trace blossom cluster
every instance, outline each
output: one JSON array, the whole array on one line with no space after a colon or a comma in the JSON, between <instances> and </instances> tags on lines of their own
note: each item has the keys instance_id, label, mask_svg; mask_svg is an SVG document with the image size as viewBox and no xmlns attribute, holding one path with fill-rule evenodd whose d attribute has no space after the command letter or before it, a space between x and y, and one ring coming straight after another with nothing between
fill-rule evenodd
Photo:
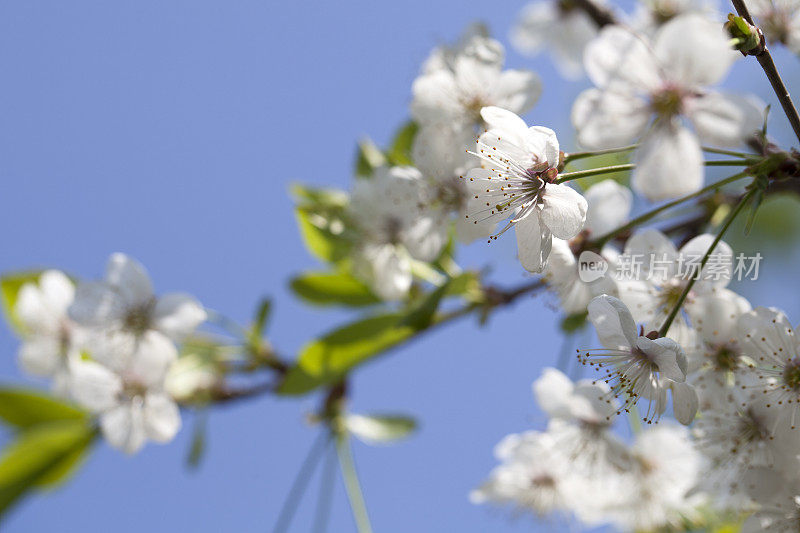
<instances>
[{"instance_id":1,"label":"blossom cluster","mask_svg":"<svg viewBox=\"0 0 800 533\"><path fill-rule=\"evenodd\" d=\"M23 342L19 350L20 365L31 374L52 378L54 394L74 401L97 415L102 432L109 444L128 453L136 453L147 441L168 442L175 436L182 424L175 398L180 396L180 383L185 382L177 364L179 354L177 345L206 320L206 311L193 297L178 292L156 297L150 280L141 264L126 255L117 253L109 258L104 280L76 283L57 269L45 271L36 280L22 285L15 307L15 314L21 322Z\"/></svg>"}]
</instances>

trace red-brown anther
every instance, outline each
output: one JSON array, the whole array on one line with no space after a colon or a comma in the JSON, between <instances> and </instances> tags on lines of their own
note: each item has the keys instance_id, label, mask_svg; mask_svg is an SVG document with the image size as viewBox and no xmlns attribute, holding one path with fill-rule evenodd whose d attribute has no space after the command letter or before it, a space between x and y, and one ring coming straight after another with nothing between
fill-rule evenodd
<instances>
[{"instance_id":1,"label":"red-brown anther","mask_svg":"<svg viewBox=\"0 0 800 533\"><path fill-rule=\"evenodd\" d=\"M655 340L659 338L659 335L658 331L651 331L645 335L646 337L647 338L651 340Z\"/></svg>"}]
</instances>

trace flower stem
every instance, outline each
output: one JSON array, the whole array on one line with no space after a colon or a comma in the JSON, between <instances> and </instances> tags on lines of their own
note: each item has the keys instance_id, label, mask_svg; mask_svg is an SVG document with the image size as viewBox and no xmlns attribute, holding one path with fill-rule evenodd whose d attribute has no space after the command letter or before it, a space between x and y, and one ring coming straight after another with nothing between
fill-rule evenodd
<instances>
[{"instance_id":1,"label":"flower stem","mask_svg":"<svg viewBox=\"0 0 800 533\"><path fill-rule=\"evenodd\" d=\"M697 280L702 274L703 269L706 265L713 251L733 222L750 200L756 189L751 189L742 197L737 205L729 214L709 248L706 252L701 260L698 270L689 280L675 305L659 330L659 337L664 337L669 329L683 304L688 294Z\"/></svg>"},{"instance_id":2,"label":"flower stem","mask_svg":"<svg viewBox=\"0 0 800 533\"><path fill-rule=\"evenodd\" d=\"M555 182L559 184L564 182L582 178L616 172L632 170L636 166L633 164L623 164L619 165L615 165L598 168L565 173L561 174L559 179Z\"/></svg>"},{"instance_id":3,"label":"flower stem","mask_svg":"<svg viewBox=\"0 0 800 533\"><path fill-rule=\"evenodd\" d=\"M758 159L753 158L751 159L746 159L724 160L708 160L704 162L704 166L744 166L752 164L758 161Z\"/></svg>"},{"instance_id":4,"label":"flower stem","mask_svg":"<svg viewBox=\"0 0 800 533\"><path fill-rule=\"evenodd\" d=\"M603 155L619 153L633 150L637 148L638 144L631 145L615 148L606 149L593 151L575 152L565 154L564 161L565 165L579 159Z\"/></svg>"},{"instance_id":5,"label":"flower stem","mask_svg":"<svg viewBox=\"0 0 800 533\"><path fill-rule=\"evenodd\" d=\"M357 529L358 533L371 533L372 531L359 481L353 460L351 447L350 446L349 436L344 432L336 436L336 445L339 461L347 492Z\"/></svg>"},{"instance_id":6,"label":"flower stem","mask_svg":"<svg viewBox=\"0 0 800 533\"><path fill-rule=\"evenodd\" d=\"M749 154L730 150L722 149L711 147L704 146L701 147L703 151L716 154L727 155L731 156L738 157L745 159L753 157L753 154Z\"/></svg>"},{"instance_id":7,"label":"flower stem","mask_svg":"<svg viewBox=\"0 0 800 533\"><path fill-rule=\"evenodd\" d=\"M641 224L650 220L660 213L687 201L719 188L725 185L741 179L747 177L748 173L745 171L734 175L714 183L695 192L667 203L643 214L633 219L627 223L598 238L591 242L592 247L601 248L609 241L619 234L623 233L636 227Z\"/></svg>"},{"instance_id":8,"label":"flower stem","mask_svg":"<svg viewBox=\"0 0 800 533\"><path fill-rule=\"evenodd\" d=\"M765 43L763 47L759 47L759 51L751 55L755 56L765 73L787 117L798 140L800 140L800 116L780 75L769 51ZM732 0L732 3L739 16L743 17L750 25L756 26L751 16L744 0Z\"/></svg>"}]
</instances>

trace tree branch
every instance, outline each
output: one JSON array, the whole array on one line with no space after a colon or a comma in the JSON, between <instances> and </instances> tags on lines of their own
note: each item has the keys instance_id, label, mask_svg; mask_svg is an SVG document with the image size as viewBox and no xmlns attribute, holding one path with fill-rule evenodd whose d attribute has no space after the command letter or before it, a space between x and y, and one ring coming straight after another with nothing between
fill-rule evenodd
<instances>
[{"instance_id":1,"label":"tree branch","mask_svg":"<svg viewBox=\"0 0 800 533\"><path fill-rule=\"evenodd\" d=\"M762 44L764 46L759 46L750 53L745 53L745 55L754 55L764 71L790 123L798 140L800 141L800 116L791 98L790 94L781 77L761 34ZM752 26L757 28L749 12L744 0L732 0L732 3L738 14L743 18ZM759 27L759 34L762 32Z\"/></svg>"}]
</instances>

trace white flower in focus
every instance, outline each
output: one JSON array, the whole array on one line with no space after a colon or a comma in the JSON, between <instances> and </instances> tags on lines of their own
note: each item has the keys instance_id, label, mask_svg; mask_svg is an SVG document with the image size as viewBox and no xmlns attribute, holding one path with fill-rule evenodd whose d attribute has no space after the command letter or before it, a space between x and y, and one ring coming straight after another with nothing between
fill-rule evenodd
<instances>
[{"instance_id":1,"label":"white flower in focus","mask_svg":"<svg viewBox=\"0 0 800 533\"><path fill-rule=\"evenodd\" d=\"M511 40L515 47L523 53L532 56L540 53L543 48L548 47L553 55L553 62L561 74L567 79L578 79L583 73L583 53L586 46L598 33L597 24L579 7L568 0L545 0L529 4L524 7L511 33Z\"/></svg>"},{"instance_id":2,"label":"white flower in focus","mask_svg":"<svg viewBox=\"0 0 800 533\"><path fill-rule=\"evenodd\" d=\"M638 435L630 450L631 464L624 490L615 499L615 504L607 509L608 518L623 531L653 531L668 525L681 530L684 520L694 514L694 509L702 502L698 496L692 496L691 492L698 480L702 460L689 438L686 428L668 424L660 427L649 428Z\"/></svg>"},{"instance_id":3,"label":"white flower in focus","mask_svg":"<svg viewBox=\"0 0 800 533\"><path fill-rule=\"evenodd\" d=\"M751 15L756 18L770 46L779 41L796 54L800 54L800 3L796 0L753 0L747 4Z\"/></svg>"},{"instance_id":4,"label":"white flower in focus","mask_svg":"<svg viewBox=\"0 0 800 533\"><path fill-rule=\"evenodd\" d=\"M541 86L538 78L533 72L514 70L502 70L502 62L488 61L472 52L460 54L452 59L448 67L426 72L415 80L412 87L413 97L411 104L411 114L415 121L422 126L433 124L449 124L458 129L471 131L476 126L480 125L482 108L488 106L498 106L520 113L529 110L538 99L541 93Z\"/></svg>"},{"instance_id":5,"label":"white flower in focus","mask_svg":"<svg viewBox=\"0 0 800 533\"><path fill-rule=\"evenodd\" d=\"M42 273L37 283L27 283L20 288L14 312L19 319L23 329L23 341L18 353L19 364L29 374L53 378L53 391L60 396L66 396L69 391L69 358L78 356L81 333L78 327L67 315L67 311L74 298L75 290L74 285L66 275L57 270L49 270Z\"/></svg>"},{"instance_id":6,"label":"white flower in focus","mask_svg":"<svg viewBox=\"0 0 800 533\"><path fill-rule=\"evenodd\" d=\"M649 334L645 336L637 334L635 322L628 308L617 298L605 295L593 299L588 306L589 318L596 330L599 339L605 349L579 351L579 357L582 363L591 366L604 373L602 380L608 384L613 395L618 398L623 397L623 407L616 413L627 410L642 397L649 402L644 418L648 423L658 419L665 410L667 392L671 391L675 417L684 425L690 424L696 415L698 400L693 388L685 383L687 367L686 357L679 344L670 339Z\"/></svg>"},{"instance_id":7,"label":"white flower in focus","mask_svg":"<svg viewBox=\"0 0 800 533\"><path fill-rule=\"evenodd\" d=\"M447 240L447 226L438 210L430 208L429 188L418 169L411 167L383 167L375 170L372 178L358 180L352 192L349 208L353 220L358 228L360 240L355 259L355 273L363 278L379 296L386 300L397 300L403 298L407 293L412 281L412 260L433 261L439 254Z\"/></svg>"},{"instance_id":8,"label":"white flower in focus","mask_svg":"<svg viewBox=\"0 0 800 533\"><path fill-rule=\"evenodd\" d=\"M560 154L558 141L554 132L547 128L535 126L529 128L521 118L509 111L494 107L484 108L481 113L489 128L478 140L476 155L484 161L484 168L471 169L466 177L472 195L468 209L468 219L474 223L496 223L509 218L508 224L493 239L514 225L517 237L519 258L524 268L532 272L541 272L546 265L553 238L570 239L580 232L585 221L587 206L586 200L570 186L555 183Z\"/></svg>"},{"instance_id":9,"label":"white flower in focus","mask_svg":"<svg viewBox=\"0 0 800 533\"><path fill-rule=\"evenodd\" d=\"M488 480L470 494L471 502L477 504L490 503L513 506L518 509L531 511L538 516L544 516L555 511L560 511L567 507L567 496L564 491L569 464L561 454L548 434L530 431L519 435L515 434L509 435L495 447L495 456L503 463L490 472Z\"/></svg>"},{"instance_id":10,"label":"white flower in focus","mask_svg":"<svg viewBox=\"0 0 800 533\"><path fill-rule=\"evenodd\" d=\"M573 106L572 121L578 132L579 142L591 149L609 148L627 145L639 139L641 144L634 154L635 168L632 175L632 187L652 201L679 197L699 190L703 183L703 158L700 142L726 146L736 146L762 127L764 107L750 99L711 91L706 87L722 81L737 55L730 46L721 25L699 15L691 14L675 18L660 29L650 44L644 37L619 26L604 27L598 38L587 46L584 60L588 75L596 86L581 93ZM696 134L683 123L687 120L693 124Z\"/></svg>"},{"instance_id":11,"label":"white flower in focus","mask_svg":"<svg viewBox=\"0 0 800 533\"><path fill-rule=\"evenodd\" d=\"M584 197L588 204L584 229L593 237L602 236L618 228L628 222L633 202L633 196L631 190L612 179L606 179L591 186L585 190Z\"/></svg>"}]
</instances>

